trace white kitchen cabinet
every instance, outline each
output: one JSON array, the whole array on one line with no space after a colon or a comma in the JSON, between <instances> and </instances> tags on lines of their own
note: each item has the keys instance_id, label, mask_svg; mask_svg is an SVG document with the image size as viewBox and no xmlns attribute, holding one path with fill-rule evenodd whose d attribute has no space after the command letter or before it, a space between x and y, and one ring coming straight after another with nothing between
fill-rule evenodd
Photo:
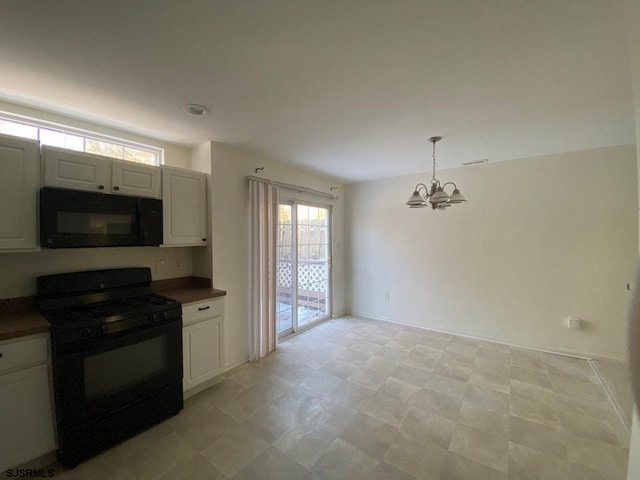
<instances>
[{"instance_id":1,"label":"white kitchen cabinet","mask_svg":"<svg viewBox=\"0 0 640 480\"><path fill-rule=\"evenodd\" d=\"M123 195L142 197L161 198L161 168L127 161L119 161L107 157L46 146L43 148L44 162L44 182L45 186Z\"/></svg>"},{"instance_id":2,"label":"white kitchen cabinet","mask_svg":"<svg viewBox=\"0 0 640 480\"><path fill-rule=\"evenodd\" d=\"M40 183L40 162L38 142L34 140L30 140L1 135L0 140L0 251L29 250L34 250L38 248L37 228L38 220L38 195Z\"/></svg>"},{"instance_id":3,"label":"white kitchen cabinet","mask_svg":"<svg viewBox=\"0 0 640 480\"><path fill-rule=\"evenodd\" d=\"M157 198L161 199L161 169L157 167L126 161L120 161L114 160L112 163L112 193L117 194L141 197Z\"/></svg>"},{"instance_id":4,"label":"white kitchen cabinet","mask_svg":"<svg viewBox=\"0 0 640 480\"><path fill-rule=\"evenodd\" d=\"M162 166L163 226L164 230L163 246L198 246L207 244L207 174L199 172L172 167Z\"/></svg>"},{"instance_id":5,"label":"white kitchen cabinet","mask_svg":"<svg viewBox=\"0 0 640 480\"><path fill-rule=\"evenodd\" d=\"M93 155L47 146L43 146L44 168L44 186L110 193L111 191L111 159L97 155Z\"/></svg>"},{"instance_id":6,"label":"white kitchen cabinet","mask_svg":"<svg viewBox=\"0 0 640 480\"><path fill-rule=\"evenodd\" d=\"M45 335L36 335L19 339L0 342L0 426L0 472L19 465L51 452L56 449L48 367L48 341Z\"/></svg>"},{"instance_id":7,"label":"white kitchen cabinet","mask_svg":"<svg viewBox=\"0 0 640 480\"><path fill-rule=\"evenodd\" d=\"M216 299L193 303L183 306L183 390L186 392L211 380L220 375L224 372L224 299L221 297Z\"/></svg>"}]
</instances>

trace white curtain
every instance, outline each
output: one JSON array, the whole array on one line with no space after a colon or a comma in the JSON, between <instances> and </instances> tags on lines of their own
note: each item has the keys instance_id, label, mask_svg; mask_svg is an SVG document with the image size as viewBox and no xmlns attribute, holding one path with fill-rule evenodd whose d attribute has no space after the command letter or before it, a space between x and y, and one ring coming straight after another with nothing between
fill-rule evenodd
<instances>
[{"instance_id":1,"label":"white curtain","mask_svg":"<svg viewBox=\"0 0 640 480\"><path fill-rule=\"evenodd\" d=\"M276 269L277 256L276 247L278 212L278 188L270 184L250 179L249 183L250 201L250 278L250 357L252 361L265 356L276 349L277 336L276 321L276 290L277 286Z\"/></svg>"}]
</instances>

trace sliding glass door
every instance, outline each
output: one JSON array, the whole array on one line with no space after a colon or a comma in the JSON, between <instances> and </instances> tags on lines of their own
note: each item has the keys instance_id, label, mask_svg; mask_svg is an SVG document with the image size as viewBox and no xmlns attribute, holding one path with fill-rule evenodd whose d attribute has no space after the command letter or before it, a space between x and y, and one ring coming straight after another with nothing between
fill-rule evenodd
<instances>
[{"instance_id":1,"label":"sliding glass door","mask_svg":"<svg viewBox=\"0 0 640 480\"><path fill-rule=\"evenodd\" d=\"M330 315L330 217L331 211L329 206L292 201L280 203L279 210L278 260L277 316L278 334L282 336L292 333L325 319Z\"/></svg>"}]
</instances>

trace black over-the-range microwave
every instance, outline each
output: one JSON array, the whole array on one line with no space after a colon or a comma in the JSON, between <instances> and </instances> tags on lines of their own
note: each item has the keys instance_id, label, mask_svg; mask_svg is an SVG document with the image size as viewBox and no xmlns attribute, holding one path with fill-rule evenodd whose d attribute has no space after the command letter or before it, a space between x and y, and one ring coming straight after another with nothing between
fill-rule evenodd
<instances>
[{"instance_id":1,"label":"black over-the-range microwave","mask_svg":"<svg viewBox=\"0 0 640 480\"><path fill-rule=\"evenodd\" d=\"M157 246L162 243L163 233L163 222L162 201L157 199L117 195L65 189L45 187L40 190L40 228L41 246L49 248L109 247L124 246Z\"/></svg>"}]
</instances>

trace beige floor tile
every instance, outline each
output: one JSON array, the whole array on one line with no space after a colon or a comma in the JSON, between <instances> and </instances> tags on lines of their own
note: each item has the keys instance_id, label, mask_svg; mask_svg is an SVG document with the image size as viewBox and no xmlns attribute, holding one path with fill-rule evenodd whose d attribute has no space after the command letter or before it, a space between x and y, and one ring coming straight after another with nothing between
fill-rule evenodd
<instances>
[{"instance_id":1,"label":"beige floor tile","mask_svg":"<svg viewBox=\"0 0 640 480\"><path fill-rule=\"evenodd\" d=\"M250 363L245 363L227 374L225 376L234 382L239 384L246 388L251 386L264 378L264 372Z\"/></svg>"},{"instance_id":2,"label":"beige floor tile","mask_svg":"<svg viewBox=\"0 0 640 480\"><path fill-rule=\"evenodd\" d=\"M495 412L507 415L509 412L509 395L479 385L467 384L464 395L464 400L485 406L488 409Z\"/></svg>"},{"instance_id":3,"label":"beige floor tile","mask_svg":"<svg viewBox=\"0 0 640 480\"><path fill-rule=\"evenodd\" d=\"M380 462L374 469L367 472L367 476L364 480L414 480L414 477L407 474L399 470L395 467L385 462Z\"/></svg>"},{"instance_id":4,"label":"beige floor tile","mask_svg":"<svg viewBox=\"0 0 640 480\"><path fill-rule=\"evenodd\" d=\"M509 363L494 360L490 360L476 357L472 370L495 375L507 377L510 378L510 367Z\"/></svg>"},{"instance_id":5,"label":"beige floor tile","mask_svg":"<svg viewBox=\"0 0 640 480\"><path fill-rule=\"evenodd\" d=\"M304 388L312 392L320 394L331 390L343 382L343 380L339 377L323 372L317 372L312 376L306 377L299 382L297 386L300 388ZM292 393L290 389L288 393Z\"/></svg>"},{"instance_id":6,"label":"beige floor tile","mask_svg":"<svg viewBox=\"0 0 640 480\"><path fill-rule=\"evenodd\" d=\"M347 380L354 383L365 387L375 391L383 384L386 377L386 375L380 373L365 367L359 367L356 371L347 378Z\"/></svg>"},{"instance_id":7,"label":"beige floor tile","mask_svg":"<svg viewBox=\"0 0 640 480\"><path fill-rule=\"evenodd\" d=\"M254 480L258 479L289 480L298 480L304 477L308 472L305 468L288 457L275 448L269 447L241 470L234 478L234 480Z\"/></svg>"},{"instance_id":8,"label":"beige floor tile","mask_svg":"<svg viewBox=\"0 0 640 480\"><path fill-rule=\"evenodd\" d=\"M547 372L547 364L542 359L541 355L537 351L517 349L512 348L511 357L511 365L526 368L543 372Z\"/></svg>"},{"instance_id":9,"label":"beige floor tile","mask_svg":"<svg viewBox=\"0 0 640 480\"><path fill-rule=\"evenodd\" d=\"M370 359L364 364L365 367L387 376L392 374L396 369L400 363L383 358L376 355L372 355Z\"/></svg>"},{"instance_id":10,"label":"beige floor tile","mask_svg":"<svg viewBox=\"0 0 640 480\"><path fill-rule=\"evenodd\" d=\"M612 476L616 475L621 476L626 474L626 470L628 455L628 450L605 443L573 436L567 436L567 454L568 460L602 472L610 472Z\"/></svg>"},{"instance_id":11,"label":"beige floor tile","mask_svg":"<svg viewBox=\"0 0 640 480\"><path fill-rule=\"evenodd\" d=\"M388 396L396 398L401 401L406 402L421 388L413 384L393 377L387 377L382 385L379 389L378 392Z\"/></svg>"},{"instance_id":12,"label":"beige floor tile","mask_svg":"<svg viewBox=\"0 0 640 480\"><path fill-rule=\"evenodd\" d=\"M463 366L453 362L441 359L433 370L433 372L439 375L464 382L468 382L471 374L471 368Z\"/></svg>"},{"instance_id":13,"label":"beige floor tile","mask_svg":"<svg viewBox=\"0 0 640 480\"><path fill-rule=\"evenodd\" d=\"M507 473L508 457L508 439L506 435L499 436L490 434L459 424L458 424L454 432L449 448L449 450L467 458L504 473Z\"/></svg>"},{"instance_id":14,"label":"beige floor tile","mask_svg":"<svg viewBox=\"0 0 640 480\"><path fill-rule=\"evenodd\" d=\"M403 422L400 427L400 430L407 440L410 440L418 444L429 443L434 443L445 449L448 449L456 424L454 421L439 416L425 411L419 408L412 407L408 412Z\"/></svg>"},{"instance_id":15,"label":"beige floor tile","mask_svg":"<svg viewBox=\"0 0 640 480\"><path fill-rule=\"evenodd\" d=\"M297 426L307 423L303 419L298 417L295 410L280 407L276 404L271 404L259 410L243 423L244 427L250 430L261 438L269 443L273 442L279 438L286 432Z\"/></svg>"},{"instance_id":16,"label":"beige floor tile","mask_svg":"<svg viewBox=\"0 0 640 480\"><path fill-rule=\"evenodd\" d=\"M471 363L477 354L478 350L478 345L471 345L464 343L459 342L453 339L447 347L446 346L446 351L461 354L471 359Z\"/></svg>"},{"instance_id":17,"label":"beige floor tile","mask_svg":"<svg viewBox=\"0 0 640 480\"><path fill-rule=\"evenodd\" d=\"M315 463L324 453L329 446L335 439L335 435L327 432L316 426L306 425L300 425L282 435L273 445L276 448L304 467L312 468Z\"/></svg>"},{"instance_id":18,"label":"beige floor tile","mask_svg":"<svg viewBox=\"0 0 640 480\"><path fill-rule=\"evenodd\" d=\"M561 427L557 411L554 407L534 399L528 399L520 397L511 397L510 404L510 414L521 418L527 420L541 423L554 428L559 428Z\"/></svg>"},{"instance_id":19,"label":"beige floor tile","mask_svg":"<svg viewBox=\"0 0 640 480\"><path fill-rule=\"evenodd\" d=\"M159 480L174 480L178 479L191 480L226 480L226 477L219 471L207 460L201 455L197 455L188 462L175 465L174 467L163 475L159 477ZM128 477L122 475L119 479L124 479Z\"/></svg>"},{"instance_id":20,"label":"beige floor tile","mask_svg":"<svg viewBox=\"0 0 640 480\"><path fill-rule=\"evenodd\" d=\"M508 377L499 376L477 371L472 371L470 376L469 383L475 385L483 386L490 389L503 393L510 394L511 389L510 385L510 381Z\"/></svg>"},{"instance_id":21,"label":"beige floor tile","mask_svg":"<svg viewBox=\"0 0 640 480\"><path fill-rule=\"evenodd\" d=\"M494 469L482 464L469 459L453 452L448 452L442 474L439 480L507 480L508 477L506 473Z\"/></svg>"},{"instance_id":22,"label":"beige floor tile","mask_svg":"<svg viewBox=\"0 0 640 480\"><path fill-rule=\"evenodd\" d=\"M436 354L425 355L419 352L411 351L404 356L402 360L403 364L407 365L427 371L433 371L437 364L439 360L440 352Z\"/></svg>"},{"instance_id":23,"label":"beige floor tile","mask_svg":"<svg viewBox=\"0 0 640 480\"><path fill-rule=\"evenodd\" d=\"M307 417L308 423L316 426L329 433L336 435L340 434L346 426L352 419L356 413L355 411L338 404L327 398L321 398L319 402L321 407L312 414Z\"/></svg>"},{"instance_id":24,"label":"beige floor tile","mask_svg":"<svg viewBox=\"0 0 640 480\"><path fill-rule=\"evenodd\" d=\"M333 358L323 365L320 369L328 374L344 379L345 379L352 374L358 369L358 366L352 363L340 360Z\"/></svg>"},{"instance_id":25,"label":"beige floor tile","mask_svg":"<svg viewBox=\"0 0 640 480\"><path fill-rule=\"evenodd\" d=\"M527 383L521 382L514 379L510 380L511 390L511 397L518 397L518 398L535 400L555 408L556 404L557 394L551 390Z\"/></svg>"},{"instance_id":26,"label":"beige floor tile","mask_svg":"<svg viewBox=\"0 0 640 480\"><path fill-rule=\"evenodd\" d=\"M522 445L514 443L510 443L509 448L509 480L569 480L570 465L568 461L559 458L551 455L545 454Z\"/></svg>"},{"instance_id":27,"label":"beige floor tile","mask_svg":"<svg viewBox=\"0 0 640 480\"><path fill-rule=\"evenodd\" d=\"M234 420L214 407L205 415L201 415L198 420L190 422L183 422L179 420L180 415L168 420L180 437L198 451L202 450L223 436L226 428L240 425ZM190 411L187 407L186 411Z\"/></svg>"},{"instance_id":28,"label":"beige floor tile","mask_svg":"<svg viewBox=\"0 0 640 480\"><path fill-rule=\"evenodd\" d=\"M330 400L352 410L357 411L373 396L374 392L370 389L348 381L344 381L329 392L323 395L322 398Z\"/></svg>"},{"instance_id":29,"label":"beige floor tile","mask_svg":"<svg viewBox=\"0 0 640 480\"><path fill-rule=\"evenodd\" d=\"M268 443L244 427L234 427L226 430L224 437L218 440L201 452L204 457L208 460L221 472L227 477L231 478L248 464L268 447Z\"/></svg>"},{"instance_id":30,"label":"beige floor tile","mask_svg":"<svg viewBox=\"0 0 640 480\"><path fill-rule=\"evenodd\" d=\"M402 423L409 409L409 405L393 397L381 393L377 393L369 399L361 409L362 412L379 420L395 427L399 427Z\"/></svg>"},{"instance_id":31,"label":"beige floor tile","mask_svg":"<svg viewBox=\"0 0 640 480\"><path fill-rule=\"evenodd\" d=\"M460 397L463 396L468 382L450 376L442 375L443 372L436 368L436 370L428 375L427 380L424 384L424 388L443 393Z\"/></svg>"},{"instance_id":32,"label":"beige floor tile","mask_svg":"<svg viewBox=\"0 0 640 480\"><path fill-rule=\"evenodd\" d=\"M404 365L400 364L394 371L390 376L413 384L419 387L424 387L430 375L430 372L417 368L408 365Z\"/></svg>"},{"instance_id":33,"label":"beige floor tile","mask_svg":"<svg viewBox=\"0 0 640 480\"><path fill-rule=\"evenodd\" d=\"M509 432L509 414L498 412L482 404L469 401L463 401L461 409L458 418L457 422L487 433L507 437Z\"/></svg>"},{"instance_id":34,"label":"beige floor tile","mask_svg":"<svg viewBox=\"0 0 640 480\"><path fill-rule=\"evenodd\" d=\"M570 434L602 442L608 443L615 446L622 446L614 429L610 423L604 420L599 420L570 411L560 410L559 415L563 430Z\"/></svg>"},{"instance_id":35,"label":"beige floor tile","mask_svg":"<svg viewBox=\"0 0 640 480\"><path fill-rule=\"evenodd\" d=\"M629 438L588 361L383 322L346 317L323 323L282 343L277 351L260 360L232 369L219 383L185 401L185 409L176 416L71 470L56 466L56 479L79 480L162 478L166 479L279 478L374 480L460 480L505 479L508 464L509 480L624 480Z\"/></svg>"},{"instance_id":36,"label":"beige floor tile","mask_svg":"<svg viewBox=\"0 0 640 480\"><path fill-rule=\"evenodd\" d=\"M373 458L378 460L382 460L393 440L398 433L398 428L363 413L359 413L353 419L345 428L340 435L340 438L369 455Z\"/></svg>"},{"instance_id":37,"label":"beige floor tile","mask_svg":"<svg viewBox=\"0 0 640 480\"><path fill-rule=\"evenodd\" d=\"M330 445L324 454L316 463L311 472L310 478L316 480L334 480L366 478L378 466L379 462L357 448L338 438Z\"/></svg>"},{"instance_id":38,"label":"beige floor tile","mask_svg":"<svg viewBox=\"0 0 640 480\"><path fill-rule=\"evenodd\" d=\"M459 412L462 402L462 398L445 394L428 389L422 389L412 396L409 402L412 406L423 409L424 411L452 420L457 420Z\"/></svg>"},{"instance_id":39,"label":"beige floor tile","mask_svg":"<svg viewBox=\"0 0 640 480\"><path fill-rule=\"evenodd\" d=\"M439 479L444 466L447 450L434 443L425 443L417 444L410 438L400 434L396 438L387 452L384 460L396 468L420 480L434 480Z\"/></svg>"},{"instance_id":40,"label":"beige floor tile","mask_svg":"<svg viewBox=\"0 0 640 480\"><path fill-rule=\"evenodd\" d=\"M516 366L511 366L511 379L534 385L545 388L551 388L551 382L548 375L544 372L530 369L528 368Z\"/></svg>"},{"instance_id":41,"label":"beige floor tile","mask_svg":"<svg viewBox=\"0 0 640 480\"><path fill-rule=\"evenodd\" d=\"M558 457L563 459L567 459L567 451L566 447L565 436L560 429L550 427L539 423L526 420L514 416L510 418L510 433L509 438L511 442L522 445L540 452Z\"/></svg>"}]
</instances>

